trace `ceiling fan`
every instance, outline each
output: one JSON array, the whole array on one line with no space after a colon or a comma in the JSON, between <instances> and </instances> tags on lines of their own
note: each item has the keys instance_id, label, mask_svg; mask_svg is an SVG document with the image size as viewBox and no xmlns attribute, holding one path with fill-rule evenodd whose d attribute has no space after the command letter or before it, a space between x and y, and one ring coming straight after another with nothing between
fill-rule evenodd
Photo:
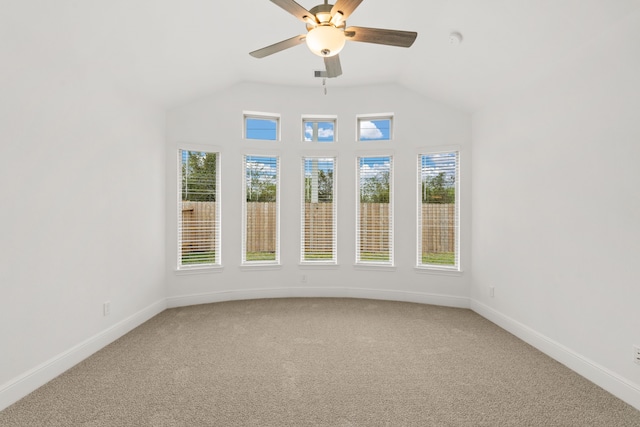
<instances>
[{"instance_id":1,"label":"ceiling fan","mask_svg":"<svg viewBox=\"0 0 640 427\"><path fill-rule=\"evenodd\" d=\"M417 32L361 27L354 26L346 28L346 20L363 0L337 0L335 5L328 4L328 0L324 0L324 4L318 5L309 10L304 8L293 0L270 0L306 24L307 34L302 34L249 53L256 58L262 58L300 44L306 41L308 48L315 54L324 58L326 70L326 77L338 77L342 72L338 54L344 46L346 41L353 41L379 44L402 47L411 47L417 36Z\"/></svg>"}]
</instances>

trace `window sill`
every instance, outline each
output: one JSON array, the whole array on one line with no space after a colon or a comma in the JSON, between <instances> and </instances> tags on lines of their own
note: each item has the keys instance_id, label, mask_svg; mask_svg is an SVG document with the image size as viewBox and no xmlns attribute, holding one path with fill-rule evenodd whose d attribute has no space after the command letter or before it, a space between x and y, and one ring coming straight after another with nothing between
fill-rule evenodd
<instances>
[{"instance_id":1,"label":"window sill","mask_svg":"<svg viewBox=\"0 0 640 427\"><path fill-rule=\"evenodd\" d=\"M336 263L332 262L302 262L298 264L298 265L300 269L339 269L340 266Z\"/></svg>"},{"instance_id":2,"label":"window sill","mask_svg":"<svg viewBox=\"0 0 640 427\"><path fill-rule=\"evenodd\" d=\"M244 264L239 266L240 271L262 271L279 270L283 267L282 266L281 264L270 264L260 263L257 263L253 264Z\"/></svg>"},{"instance_id":3,"label":"window sill","mask_svg":"<svg viewBox=\"0 0 640 427\"><path fill-rule=\"evenodd\" d=\"M463 271L449 268L443 268L427 266L414 266L414 270L419 273L424 274L442 275L449 276L463 276Z\"/></svg>"},{"instance_id":4,"label":"window sill","mask_svg":"<svg viewBox=\"0 0 640 427\"><path fill-rule=\"evenodd\" d=\"M396 267L394 265L388 264L361 263L354 264L354 269L358 270L381 271L386 271L391 272L396 271Z\"/></svg>"},{"instance_id":5,"label":"window sill","mask_svg":"<svg viewBox=\"0 0 640 427\"><path fill-rule=\"evenodd\" d=\"M214 266L208 265L209 266L188 267L184 267L174 270L175 275L183 275L202 274L217 273L221 273L224 267L222 265L218 265Z\"/></svg>"}]
</instances>

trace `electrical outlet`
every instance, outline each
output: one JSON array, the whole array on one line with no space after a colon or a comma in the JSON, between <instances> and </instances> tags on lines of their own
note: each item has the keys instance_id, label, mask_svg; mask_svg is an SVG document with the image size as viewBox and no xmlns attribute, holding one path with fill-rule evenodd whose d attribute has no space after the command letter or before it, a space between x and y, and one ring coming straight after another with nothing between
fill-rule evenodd
<instances>
[{"instance_id":1,"label":"electrical outlet","mask_svg":"<svg viewBox=\"0 0 640 427\"><path fill-rule=\"evenodd\" d=\"M110 301L105 301L103 305L103 315L106 316L110 315Z\"/></svg>"},{"instance_id":2,"label":"electrical outlet","mask_svg":"<svg viewBox=\"0 0 640 427\"><path fill-rule=\"evenodd\" d=\"M301 283L307 283L308 280L307 275L302 275L301 278Z\"/></svg>"},{"instance_id":3,"label":"electrical outlet","mask_svg":"<svg viewBox=\"0 0 640 427\"><path fill-rule=\"evenodd\" d=\"M640 365L640 345L634 345L633 348L633 353L634 361L635 363Z\"/></svg>"},{"instance_id":4,"label":"electrical outlet","mask_svg":"<svg viewBox=\"0 0 640 427\"><path fill-rule=\"evenodd\" d=\"M489 289L489 296L493 298L495 294L495 288L492 286L490 286Z\"/></svg>"}]
</instances>

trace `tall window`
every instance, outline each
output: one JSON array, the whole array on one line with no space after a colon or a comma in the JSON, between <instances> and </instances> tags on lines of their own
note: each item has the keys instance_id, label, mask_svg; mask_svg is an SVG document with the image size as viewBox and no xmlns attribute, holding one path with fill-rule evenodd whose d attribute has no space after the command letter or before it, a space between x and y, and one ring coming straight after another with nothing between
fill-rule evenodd
<instances>
[{"instance_id":1,"label":"tall window","mask_svg":"<svg viewBox=\"0 0 640 427\"><path fill-rule=\"evenodd\" d=\"M243 263L268 263L279 264L279 157L244 155L244 187L243 210L244 215L243 234Z\"/></svg>"},{"instance_id":2,"label":"tall window","mask_svg":"<svg viewBox=\"0 0 640 427\"><path fill-rule=\"evenodd\" d=\"M418 266L439 267L459 269L459 209L457 201L458 178L459 170L458 152L446 152L440 153L422 154L418 156L418 188L420 192L418 207Z\"/></svg>"},{"instance_id":3,"label":"tall window","mask_svg":"<svg viewBox=\"0 0 640 427\"><path fill-rule=\"evenodd\" d=\"M356 226L356 263L372 263L393 265L393 160L391 156L383 157L358 157L357 162L357 174L358 184Z\"/></svg>"},{"instance_id":4,"label":"tall window","mask_svg":"<svg viewBox=\"0 0 640 427\"><path fill-rule=\"evenodd\" d=\"M301 209L302 213L301 234L301 262L324 262L335 263L337 259L336 254L336 209L335 186L335 158L303 157L302 161L303 191Z\"/></svg>"},{"instance_id":5,"label":"tall window","mask_svg":"<svg viewBox=\"0 0 640 427\"><path fill-rule=\"evenodd\" d=\"M178 268L184 268L220 264L220 210L218 176L218 161L219 157L217 153L185 150L179 150L180 197L178 213Z\"/></svg>"}]
</instances>

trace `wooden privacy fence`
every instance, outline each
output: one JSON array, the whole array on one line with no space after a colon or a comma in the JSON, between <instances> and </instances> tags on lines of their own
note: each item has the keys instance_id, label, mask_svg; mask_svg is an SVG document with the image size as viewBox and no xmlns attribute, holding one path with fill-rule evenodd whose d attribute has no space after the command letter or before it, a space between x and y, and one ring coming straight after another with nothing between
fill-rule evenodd
<instances>
[{"instance_id":1,"label":"wooden privacy fence","mask_svg":"<svg viewBox=\"0 0 640 427\"><path fill-rule=\"evenodd\" d=\"M181 206L182 218L182 234L181 238L182 252L184 254L200 252L211 252L215 250L217 237L215 229L216 219L216 202L199 202L183 201Z\"/></svg>"},{"instance_id":2,"label":"wooden privacy fence","mask_svg":"<svg viewBox=\"0 0 640 427\"><path fill-rule=\"evenodd\" d=\"M434 204L422 203L422 253L434 253L455 252L455 243L456 239L455 230L455 204Z\"/></svg>"},{"instance_id":3,"label":"wooden privacy fence","mask_svg":"<svg viewBox=\"0 0 640 427\"><path fill-rule=\"evenodd\" d=\"M246 236L246 252L266 252L275 253L276 249L276 202L246 202L247 223Z\"/></svg>"},{"instance_id":4,"label":"wooden privacy fence","mask_svg":"<svg viewBox=\"0 0 640 427\"><path fill-rule=\"evenodd\" d=\"M305 231L303 239L304 243L304 253L310 255L325 255L330 256L333 252L333 238L334 234L333 225L333 203L324 202L320 203L307 203L305 205L305 220L304 227Z\"/></svg>"},{"instance_id":5,"label":"wooden privacy fence","mask_svg":"<svg viewBox=\"0 0 640 427\"><path fill-rule=\"evenodd\" d=\"M215 222L216 218L216 202L182 202L182 253L214 251L216 244ZM422 205L422 252L455 252L455 204L426 204ZM276 202L248 202L246 206L247 212L246 248L248 252L276 252ZM304 244L307 253L331 253L333 249L332 241L333 235L333 203L305 203L305 229ZM389 252L389 205L385 203L362 203L360 207L360 220L362 229L368 231L361 234L361 252ZM290 224L291 217L287 217L287 224Z\"/></svg>"}]
</instances>

